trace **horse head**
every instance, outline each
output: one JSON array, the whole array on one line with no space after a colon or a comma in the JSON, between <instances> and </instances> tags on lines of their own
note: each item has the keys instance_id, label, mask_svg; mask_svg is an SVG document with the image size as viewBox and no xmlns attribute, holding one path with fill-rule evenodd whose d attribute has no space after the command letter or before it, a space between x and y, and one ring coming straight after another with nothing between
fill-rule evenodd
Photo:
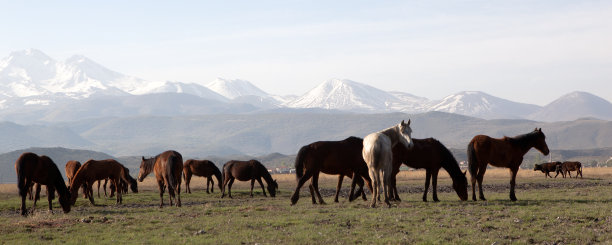
<instances>
[{"instance_id":1,"label":"horse head","mask_svg":"<svg viewBox=\"0 0 612 245\"><path fill-rule=\"evenodd\" d=\"M457 178L453 180L453 189L454 189L461 200L462 201L466 201L468 197L468 190L466 174L468 172L466 171L461 174L460 178Z\"/></svg>"},{"instance_id":2,"label":"horse head","mask_svg":"<svg viewBox=\"0 0 612 245\"><path fill-rule=\"evenodd\" d=\"M145 159L143 155L141 162L138 178L139 183L140 182L143 182L144 178L152 171L152 164L150 163L153 159L154 158L146 159Z\"/></svg>"},{"instance_id":3,"label":"horse head","mask_svg":"<svg viewBox=\"0 0 612 245\"><path fill-rule=\"evenodd\" d=\"M545 155L548 155L549 153L549 149L545 140L546 137L542 131L541 127L540 129L536 128L533 133L534 133L538 136L534 145L535 148Z\"/></svg>"},{"instance_id":4,"label":"horse head","mask_svg":"<svg viewBox=\"0 0 612 245\"><path fill-rule=\"evenodd\" d=\"M277 188L278 190L278 185L276 180L271 181L273 182L268 183L267 190L268 188L268 192L269 192L271 197L275 197L276 193Z\"/></svg>"},{"instance_id":5,"label":"horse head","mask_svg":"<svg viewBox=\"0 0 612 245\"><path fill-rule=\"evenodd\" d=\"M409 118L409 120L406 124L403 119L402 122L398 125L397 125L399 132L400 140L405 147L408 148L412 148L413 144L411 137L412 129L410 128L410 124L411 122Z\"/></svg>"},{"instance_id":6,"label":"horse head","mask_svg":"<svg viewBox=\"0 0 612 245\"><path fill-rule=\"evenodd\" d=\"M71 209L71 194L68 190L65 194L59 196L59 201L60 205L62 208L64 213L69 213Z\"/></svg>"}]
</instances>

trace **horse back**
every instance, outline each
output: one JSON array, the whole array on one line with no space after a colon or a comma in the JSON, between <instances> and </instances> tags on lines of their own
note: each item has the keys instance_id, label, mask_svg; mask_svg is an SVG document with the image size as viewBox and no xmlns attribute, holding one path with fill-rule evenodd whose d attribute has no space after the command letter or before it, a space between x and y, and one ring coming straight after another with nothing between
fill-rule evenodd
<instances>
[{"instance_id":1,"label":"horse back","mask_svg":"<svg viewBox=\"0 0 612 245\"><path fill-rule=\"evenodd\" d=\"M369 168L373 168L377 169L381 168L383 164L387 162L391 163L393 155L392 156L391 139L385 135L377 132L368 135L364 138L363 145L362 155Z\"/></svg>"},{"instance_id":2,"label":"horse back","mask_svg":"<svg viewBox=\"0 0 612 245\"><path fill-rule=\"evenodd\" d=\"M261 175L259 173L261 162L260 164L258 161L253 160L249 161L237 161L233 160L226 163L224 170L226 174L226 178L230 176L241 181L245 181L250 180L256 178Z\"/></svg>"},{"instance_id":3,"label":"horse back","mask_svg":"<svg viewBox=\"0 0 612 245\"><path fill-rule=\"evenodd\" d=\"M17 160L15 164L15 168L17 173L18 178L25 178L40 184L45 185L53 185L57 178L62 178L58 168L49 157L44 155L38 156L37 154L29 152L25 152Z\"/></svg>"}]
</instances>

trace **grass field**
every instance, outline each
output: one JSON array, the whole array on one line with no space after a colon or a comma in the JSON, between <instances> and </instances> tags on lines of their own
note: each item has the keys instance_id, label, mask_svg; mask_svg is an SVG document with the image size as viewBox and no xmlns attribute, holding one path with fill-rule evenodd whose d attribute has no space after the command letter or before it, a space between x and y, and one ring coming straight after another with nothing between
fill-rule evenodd
<instances>
[{"instance_id":1,"label":"grass field","mask_svg":"<svg viewBox=\"0 0 612 245\"><path fill-rule=\"evenodd\" d=\"M21 217L18 212L19 202L15 184L0 185L0 244L29 243L146 243L284 244L291 243L325 244L418 243L504 244L508 243L541 244L565 243L570 244L612 243L612 168L584 168L584 179L545 179L542 173L525 170L519 172L516 203L508 200L509 171L502 169L489 169L485 177L485 194L489 201L461 202L450 187L451 182L445 172L441 172L439 184L441 202L421 202L424 179L424 171L405 171L399 175L398 184L402 201L389 208L381 206L372 209L362 199L349 203L344 196L335 204L332 196L336 183L336 176L321 177L321 186L327 205L312 205L306 188L302 189L300 201L294 206L290 206L289 198L295 186L295 175L276 175L281 189L276 198L263 198L260 187L256 186L254 199L248 196L249 185L245 182L233 184L234 199L221 199L217 188L214 194L205 194L203 178L192 179L192 194L181 193L183 207L158 207L159 195L150 176L140 187L140 193L125 195L122 205L114 205L114 199L95 199L99 206L91 206L87 200L80 197L70 213L64 214L58 204L54 201L54 212L49 214L45 196L38 204L38 209L29 217ZM344 191L351 180L345 179Z\"/></svg>"}]
</instances>

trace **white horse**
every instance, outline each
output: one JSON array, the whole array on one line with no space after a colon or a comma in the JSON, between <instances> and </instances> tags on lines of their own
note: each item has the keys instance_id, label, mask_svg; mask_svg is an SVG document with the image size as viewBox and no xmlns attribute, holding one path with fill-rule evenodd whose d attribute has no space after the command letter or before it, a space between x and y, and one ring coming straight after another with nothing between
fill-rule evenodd
<instances>
[{"instance_id":1,"label":"white horse","mask_svg":"<svg viewBox=\"0 0 612 245\"><path fill-rule=\"evenodd\" d=\"M407 124L403 121L399 124L378 132L372 133L366 136L363 141L363 147L362 154L363 158L368 165L370 178L373 182L373 193L371 207L375 207L377 200L380 200L380 192L381 180L381 176L380 172L382 171L384 179L384 183L383 187L384 193L384 200L387 205L392 206L389 202L389 191L392 175L392 157L393 159L392 148L399 143L410 149L413 145L411 135L412 131L410 127L410 119Z\"/></svg>"}]
</instances>

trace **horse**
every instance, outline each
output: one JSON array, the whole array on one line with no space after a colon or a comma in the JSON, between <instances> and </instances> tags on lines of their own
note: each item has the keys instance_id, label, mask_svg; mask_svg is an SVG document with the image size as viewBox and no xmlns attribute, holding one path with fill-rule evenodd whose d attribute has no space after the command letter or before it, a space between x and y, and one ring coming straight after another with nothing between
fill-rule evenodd
<instances>
[{"instance_id":1,"label":"horse","mask_svg":"<svg viewBox=\"0 0 612 245\"><path fill-rule=\"evenodd\" d=\"M561 172L561 173L564 179L565 178L567 173L571 179L571 175L570 171L576 171L576 177L577 179L579 174L582 179L582 172L581 163L579 162L565 161L567 162L563 162L558 168L561 170L556 172Z\"/></svg>"},{"instance_id":2,"label":"horse","mask_svg":"<svg viewBox=\"0 0 612 245\"><path fill-rule=\"evenodd\" d=\"M185 161L183 165L183 176L185 180L185 193L191 193L190 182L192 175L199 176L207 178L206 185L206 193L214 192L214 181L212 178L213 174L217 179L219 190L223 189L222 188L222 174L218 167L211 161L207 160L196 160L190 159ZM210 192L208 191L210 186Z\"/></svg>"},{"instance_id":3,"label":"horse","mask_svg":"<svg viewBox=\"0 0 612 245\"><path fill-rule=\"evenodd\" d=\"M400 167L402 163L413 168L426 168L425 188L422 200L427 203L427 193L429 188L430 178L433 189L433 200L438 203L437 190L437 179L440 168L444 168L449 174L453 182L453 188L461 200L464 201L468 199L466 172L462 172L457 161L449 150L440 142L432 137L425 139L412 139L413 146L410 150L398 143L393 149L393 167L391 187L392 194L390 196L396 200L400 201L396 186L396 176L399 172Z\"/></svg>"},{"instance_id":4,"label":"horse","mask_svg":"<svg viewBox=\"0 0 612 245\"><path fill-rule=\"evenodd\" d=\"M413 145L411 137L412 130L410 127L410 119L407 124L403 121L399 124L378 132L372 133L366 136L363 141L363 146L362 155L368 167L370 177L373 181L373 195L370 207L375 207L377 199L380 197L380 191L381 185L383 186L384 196L384 200L388 207L390 207L389 197L391 184L393 165L393 152L392 150L398 143L407 148L412 148ZM381 171L384 179L381 179Z\"/></svg>"},{"instance_id":5,"label":"horse","mask_svg":"<svg viewBox=\"0 0 612 245\"><path fill-rule=\"evenodd\" d=\"M557 161L553 162L549 162L540 164L535 164L534 167L534 171L538 171L539 170L543 173L545 173L545 178L549 177L552 178L554 178L549 174L552 172L556 172L555 178L559 175L560 171L557 171L557 166L561 166L562 163Z\"/></svg>"},{"instance_id":6,"label":"horse","mask_svg":"<svg viewBox=\"0 0 612 245\"><path fill-rule=\"evenodd\" d=\"M240 161L232 160L225 163L223 167L223 179L222 194L221 198L225 198L225 187L228 186L228 193L230 198L232 198L231 193L231 187L235 179L242 181L247 181L251 180L251 191L250 196L253 197L254 182L257 180L263 191L263 195L267 197L261 178L263 178L266 182L268 191L271 197L275 197L278 186L276 180L273 180L270 174L264 166L258 160Z\"/></svg>"},{"instance_id":7,"label":"horse","mask_svg":"<svg viewBox=\"0 0 612 245\"><path fill-rule=\"evenodd\" d=\"M107 178L114 182L115 186L119 186L119 184L122 180L130 183L130 187L134 193L138 193L137 183L129 174L129 173L123 165L115 160L111 159L101 160L96 160L90 159L81 166L73 178L70 184L70 191L73 195L72 196L71 204L74 205L76 201L79 187L84 184L87 184L88 196L89 200L92 205L95 205L93 195L92 186L95 181L103 180ZM120 191L117 192L116 203L118 204L122 204L122 196Z\"/></svg>"},{"instance_id":8,"label":"horse","mask_svg":"<svg viewBox=\"0 0 612 245\"><path fill-rule=\"evenodd\" d=\"M509 168L511 172L510 191L510 200L516 201L515 190L515 182L517 173L523 160L523 156L533 147L545 155L549 155L549 150L545 140L546 137L540 128L529 133L512 137L504 137L500 139L492 138L485 135L478 135L473 138L468 145L467 151L469 171L471 176L472 192L472 199L476 202L475 184L478 180L479 194L480 200L486 200L483 193L482 187L482 183L488 164L498 167L504 167Z\"/></svg>"},{"instance_id":9,"label":"horse","mask_svg":"<svg viewBox=\"0 0 612 245\"><path fill-rule=\"evenodd\" d=\"M153 171L157 181L160 193L160 208L163 208L163 196L166 186L168 189L170 206L172 206L174 199L176 207L181 207L180 191L181 181L181 177L183 170L183 159L181 154L175 151L170 150L162 153L152 158L146 159L142 157L138 179L141 183L147 175Z\"/></svg>"},{"instance_id":10,"label":"horse","mask_svg":"<svg viewBox=\"0 0 612 245\"><path fill-rule=\"evenodd\" d=\"M110 192L109 198L110 197L112 198L115 194L115 190L119 190L122 194L126 194L128 193L128 189L129 183L136 183L137 181L129 174L129 170L128 168L124 166L124 170L127 174L128 182L127 182L122 179L120 180L120 184L118 189L115 187L113 182L111 181L109 186ZM104 184L105 192L106 194L106 186L108 178L107 178Z\"/></svg>"},{"instance_id":11,"label":"horse","mask_svg":"<svg viewBox=\"0 0 612 245\"><path fill-rule=\"evenodd\" d=\"M294 205L299 200L299 191L305 182L312 178L309 188L313 204L316 204L315 193L317 194L320 204L325 204L318 190L318 178L320 172L331 175L339 175L339 177L334 202L338 202L338 198L344 175L353 179L349 196L349 201L353 200L353 192L356 184L360 186L356 196L358 196L360 192L365 201L365 194L363 191L363 179L365 179L371 191L372 189L371 180L369 176L367 166L361 155L363 144L363 139L352 136L340 141L318 141L301 147L296 157L295 162L296 175L298 184L294 193L291 198L291 205Z\"/></svg>"},{"instance_id":12,"label":"horse","mask_svg":"<svg viewBox=\"0 0 612 245\"><path fill-rule=\"evenodd\" d=\"M38 184L38 189L40 189L40 185L46 185L47 189L47 193L49 210L52 211L52 201L55 197L55 191L57 190L59 197L59 201L64 213L70 212L70 201L71 195L57 166L49 157L44 155L40 156L34 153L26 152L19 157L15 163L15 168L18 181L17 185L21 199L21 215L26 216L27 214L25 203L26 196L29 188L34 183Z\"/></svg>"},{"instance_id":13,"label":"horse","mask_svg":"<svg viewBox=\"0 0 612 245\"><path fill-rule=\"evenodd\" d=\"M66 163L65 167L65 171L67 179L68 179L68 183L72 183L71 182L79 168L81 167L81 163L79 161L71 160ZM83 197L86 198L88 193L86 184L83 184L82 187ZM67 187L70 188L70 186Z\"/></svg>"}]
</instances>

